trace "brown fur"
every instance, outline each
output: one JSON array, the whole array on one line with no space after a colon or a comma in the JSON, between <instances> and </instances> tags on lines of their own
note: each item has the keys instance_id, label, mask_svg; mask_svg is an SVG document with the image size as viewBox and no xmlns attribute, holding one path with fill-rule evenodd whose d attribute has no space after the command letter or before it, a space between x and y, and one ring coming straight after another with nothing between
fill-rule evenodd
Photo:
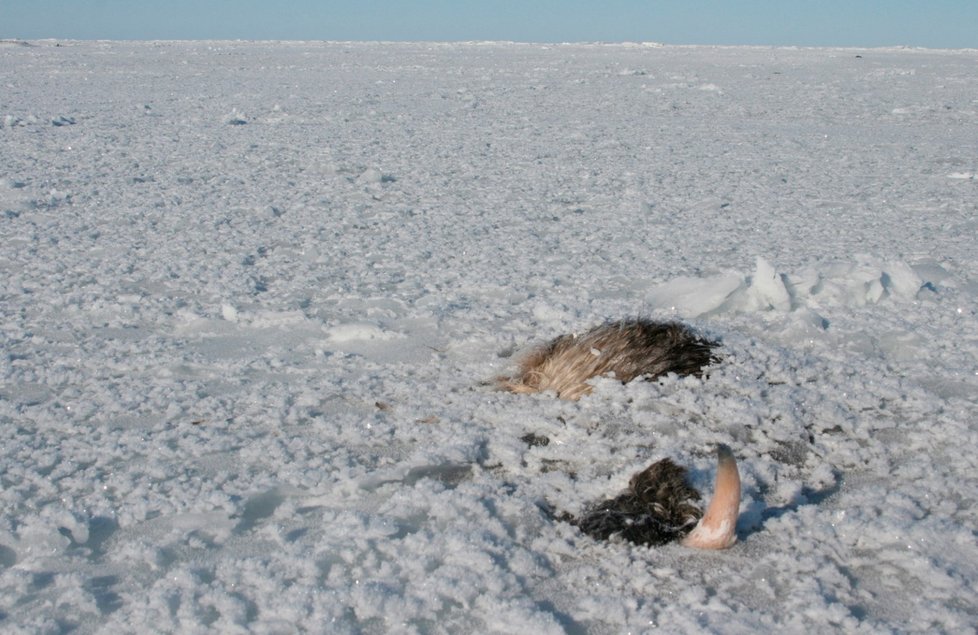
<instances>
[{"instance_id":1,"label":"brown fur","mask_svg":"<svg viewBox=\"0 0 978 635\"><path fill-rule=\"evenodd\" d=\"M676 323L664 323L641 319L634 319L606 323L580 335L563 335L533 350L521 361L516 376L500 378L500 388L516 393L531 393L552 390L562 399L575 400L591 392L591 386L585 382L594 377L612 375L624 383L639 377L652 379L668 373L699 376L703 368L716 360L712 353L716 343L697 336L686 326Z\"/></svg>"}]
</instances>

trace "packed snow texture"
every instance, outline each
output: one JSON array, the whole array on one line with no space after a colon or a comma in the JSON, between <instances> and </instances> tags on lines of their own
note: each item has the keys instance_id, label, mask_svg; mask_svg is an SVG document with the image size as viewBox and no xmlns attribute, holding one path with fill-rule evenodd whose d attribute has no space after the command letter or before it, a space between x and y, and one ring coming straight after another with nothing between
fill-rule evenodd
<instances>
[{"instance_id":1,"label":"packed snow texture","mask_svg":"<svg viewBox=\"0 0 978 635\"><path fill-rule=\"evenodd\" d=\"M978 52L475 43L466 44L6 42L0 45L0 629L7 633L232 632L424 633L821 632L970 632L978 623ZM634 315L683 320L721 344L722 360L704 377L624 384L603 377L581 402L497 392L491 383L536 342ZM717 442L732 446L745 489L735 547L716 553L595 541L557 518L622 492L632 474L664 456L688 466L695 486L709 493Z\"/></svg>"}]
</instances>

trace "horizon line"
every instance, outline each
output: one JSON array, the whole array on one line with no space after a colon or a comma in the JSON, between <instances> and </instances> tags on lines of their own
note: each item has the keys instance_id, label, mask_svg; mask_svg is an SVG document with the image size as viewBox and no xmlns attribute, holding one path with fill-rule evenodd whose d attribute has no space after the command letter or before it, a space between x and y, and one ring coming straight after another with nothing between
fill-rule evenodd
<instances>
[{"instance_id":1,"label":"horizon line","mask_svg":"<svg viewBox=\"0 0 978 635\"><path fill-rule=\"evenodd\" d=\"M862 45L774 44L745 43L735 44L705 43L675 43L656 41L616 40L574 40L547 41L496 39L399 39L348 39L288 38L121 38L45 37L32 38L0 37L0 44L30 45L35 42L42 43L83 42L104 43L200 43L212 42L235 43L313 43L336 44L394 44L479 45L502 44L536 46L617 46L641 48L693 48L750 48L773 49L872 50L965 51L978 51L978 47L938 47L906 44Z\"/></svg>"}]
</instances>

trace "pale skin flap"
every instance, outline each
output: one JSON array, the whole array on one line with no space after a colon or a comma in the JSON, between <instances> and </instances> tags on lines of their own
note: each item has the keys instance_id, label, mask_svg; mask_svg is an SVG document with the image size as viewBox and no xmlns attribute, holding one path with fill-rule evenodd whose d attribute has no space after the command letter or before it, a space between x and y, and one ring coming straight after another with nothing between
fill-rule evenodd
<instances>
[{"instance_id":1,"label":"pale skin flap","mask_svg":"<svg viewBox=\"0 0 978 635\"><path fill-rule=\"evenodd\" d=\"M688 547L704 549L724 549L733 545L737 540L736 529L741 493L740 477L736 462L729 447L720 444L717 451L718 464L713 496L704 515L692 532L683 539L682 544Z\"/></svg>"}]
</instances>

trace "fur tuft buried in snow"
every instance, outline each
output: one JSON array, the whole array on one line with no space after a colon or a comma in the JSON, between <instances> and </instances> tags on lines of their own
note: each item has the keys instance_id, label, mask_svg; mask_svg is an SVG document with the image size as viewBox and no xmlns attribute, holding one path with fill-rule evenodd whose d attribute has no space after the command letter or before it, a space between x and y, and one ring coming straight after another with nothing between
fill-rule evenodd
<instances>
[{"instance_id":1,"label":"fur tuft buried in snow","mask_svg":"<svg viewBox=\"0 0 978 635\"><path fill-rule=\"evenodd\" d=\"M596 377L609 376L626 383L638 378L653 379L671 373L679 375L700 375L705 367L717 360L712 351L717 344L698 336L683 324L659 322L643 319L632 319L610 322L593 328L582 334L563 335L530 351L520 362L518 373L511 377L500 378L499 384L502 389L517 393L553 391L559 398L575 400L591 392L590 380Z\"/></svg>"}]
</instances>

